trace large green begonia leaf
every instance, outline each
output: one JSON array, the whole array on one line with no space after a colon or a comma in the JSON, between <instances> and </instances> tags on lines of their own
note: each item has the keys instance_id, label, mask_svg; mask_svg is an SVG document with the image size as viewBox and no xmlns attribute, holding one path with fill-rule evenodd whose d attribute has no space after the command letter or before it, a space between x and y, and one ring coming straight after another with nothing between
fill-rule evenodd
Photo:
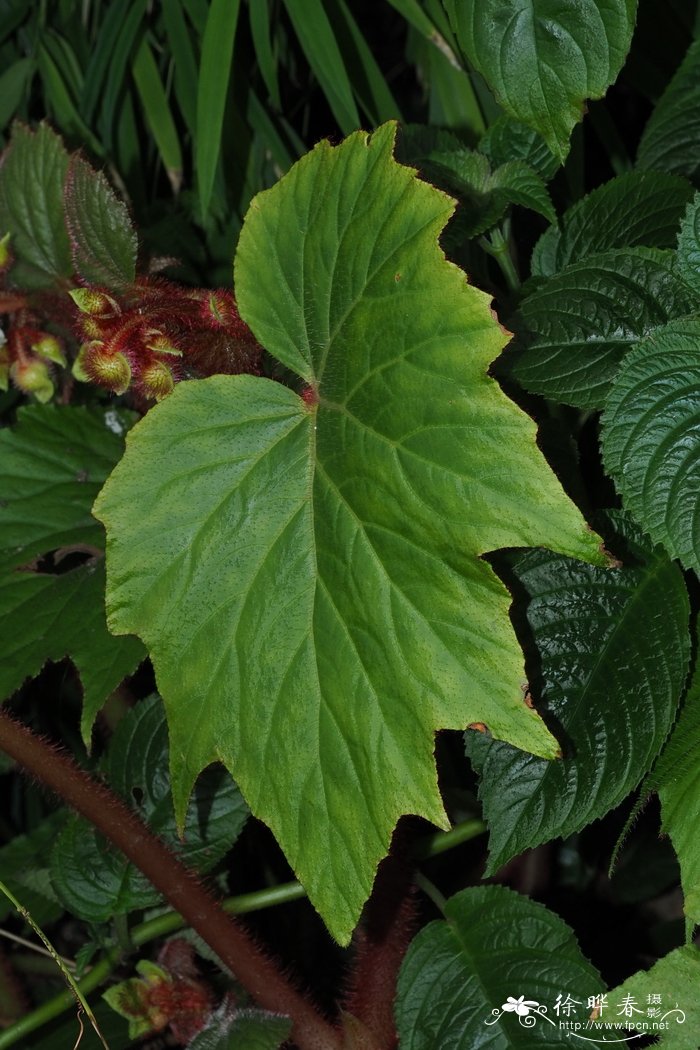
<instances>
[{"instance_id":1,"label":"large green begonia leaf","mask_svg":"<svg viewBox=\"0 0 700 1050\"><path fill-rule=\"evenodd\" d=\"M671 556L679 559L685 567L700 570L700 516L697 511L700 480L700 319L675 320L659 329L628 353L612 386L603 416L602 445L606 469L614 481L626 508L657 543L663 544Z\"/></svg>"},{"instance_id":2,"label":"large green begonia leaf","mask_svg":"<svg viewBox=\"0 0 700 1050\"><path fill-rule=\"evenodd\" d=\"M536 449L534 424L508 400L486 370L506 341L484 294L468 286L463 273L445 260L436 240L454 208L451 200L392 159L395 128L387 124L370 137L356 133L337 148L323 142L272 189L255 198L243 228L236 263L236 293L241 313L263 345L306 384L301 394L262 377L222 376L181 384L131 432L125 457L96 502L96 513L108 525L108 618L113 630L139 633L149 648L169 715L173 789L180 816L199 771L218 757L231 769L254 813L269 824L335 937L347 942L399 815L413 812L445 827L433 756L434 730L484 721L496 736L551 758L558 745L522 700L523 662L508 616L509 594L480 554L505 546L543 545L603 564L597 542Z\"/></svg>"},{"instance_id":3,"label":"large green begonia leaf","mask_svg":"<svg viewBox=\"0 0 700 1050\"><path fill-rule=\"evenodd\" d=\"M652 551L635 526L617 514L613 519L627 542L629 567L604 570L543 551L534 551L509 557L517 582L528 597L527 620L535 648L531 655L532 685L559 731L564 754L562 761L550 763L480 733L467 733L467 751L481 779L480 794L490 833L488 875L513 856L553 838L573 833L608 812L633 790L650 767L670 731L686 679L690 650L688 596L681 572L660 547Z\"/></svg>"},{"instance_id":4,"label":"large green begonia leaf","mask_svg":"<svg viewBox=\"0 0 700 1050\"><path fill-rule=\"evenodd\" d=\"M509 114L536 129L556 156L563 160L568 153L571 130L581 118L585 101L602 97L619 73L629 48L636 15L637 0L504 0L442 0L449 14L460 46L472 66L483 75L499 102Z\"/></svg>"},{"instance_id":5,"label":"large green begonia leaf","mask_svg":"<svg viewBox=\"0 0 700 1050\"><path fill-rule=\"evenodd\" d=\"M400 968L395 1011L401 1050L432 1050L452 1048L463 1050L525 1050L554 1046L571 1046L570 1032L560 1026L556 1010L567 997L577 1004L571 1007L574 1016L585 1017L587 999L602 993L602 978L582 954L571 929L549 909L501 886L483 886L462 891L451 898L445 906L445 921L432 922L415 937Z\"/></svg>"},{"instance_id":6,"label":"large green begonia leaf","mask_svg":"<svg viewBox=\"0 0 700 1050\"><path fill-rule=\"evenodd\" d=\"M604 1021L614 1022L619 1040L632 1045L642 1031L659 1039L653 1045L664 1050L697 1050L700 1027L700 1004L697 993L700 982L700 949L695 946L685 946L670 952L654 964L650 969L637 972L607 994L608 1008L601 1013L598 1031L602 1034ZM638 1035L629 1037L622 1027L626 1025Z\"/></svg>"}]
</instances>

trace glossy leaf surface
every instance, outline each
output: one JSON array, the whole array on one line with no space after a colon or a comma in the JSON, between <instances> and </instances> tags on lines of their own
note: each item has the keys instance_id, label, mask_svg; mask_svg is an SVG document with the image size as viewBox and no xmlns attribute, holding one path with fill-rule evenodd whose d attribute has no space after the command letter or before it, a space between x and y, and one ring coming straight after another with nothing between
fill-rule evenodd
<instances>
[{"instance_id":1,"label":"glossy leaf surface","mask_svg":"<svg viewBox=\"0 0 700 1050\"><path fill-rule=\"evenodd\" d=\"M571 130L581 118L585 100L601 97L616 78L629 48L636 15L636 0L508 0L442 0L449 14L460 46L472 66L483 75L499 102L509 114L538 130L554 155L563 160L568 153Z\"/></svg>"},{"instance_id":2,"label":"glossy leaf surface","mask_svg":"<svg viewBox=\"0 0 700 1050\"><path fill-rule=\"evenodd\" d=\"M288 1038L291 1028L291 1021L283 1016L262 1011L249 1009L235 1010L233 1017L227 1017L224 1012L220 1018L215 1014L207 1028L198 1034L189 1045L188 1050L277 1050Z\"/></svg>"},{"instance_id":3,"label":"glossy leaf surface","mask_svg":"<svg viewBox=\"0 0 700 1050\"><path fill-rule=\"evenodd\" d=\"M536 650L531 655L532 687L558 731L564 754L561 761L547 762L477 732L467 733L467 751L480 777L480 795L490 835L489 874L513 856L553 838L573 833L612 809L639 783L663 744L672 724L687 674L690 648L688 598L682 575L661 549L652 552L633 527L620 521L629 546L628 568L599 569L539 550L510 558L510 564L527 600L527 621Z\"/></svg>"},{"instance_id":4,"label":"glossy leaf surface","mask_svg":"<svg viewBox=\"0 0 700 1050\"><path fill-rule=\"evenodd\" d=\"M673 252L639 248L611 251L568 266L523 301L516 317L510 324L516 335L511 372L526 389L552 399L586 409L603 407L611 383L626 352L642 338L675 317L691 312L696 299L675 271Z\"/></svg>"},{"instance_id":5,"label":"glossy leaf surface","mask_svg":"<svg viewBox=\"0 0 700 1050\"><path fill-rule=\"evenodd\" d=\"M415 937L405 957L399 978L395 1010L401 1050L434 1050L438 1047L488 1048L492 1050L514 1050L518 1048L571 1045L569 1034L554 1021L536 1019L534 1007L542 1005L551 1016L558 995L593 996L602 990L601 978L581 953L572 931L561 919L546 908L501 886L483 886L459 892L447 902L444 921L432 922ZM519 1015L512 1004L521 998L532 1004Z\"/></svg>"},{"instance_id":6,"label":"glossy leaf surface","mask_svg":"<svg viewBox=\"0 0 700 1050\"><path fill-rule=\"evenodd\" d=\"M443 257L436 240L453 203L392 160L394 128L386 125L370 138L357 134L335 149L324 142L253 204L242 233L236 264L236 292L241 313L270 353L308 383L306 398L268 379L223 376L181 385L134 429L125 458L104 489L95 508L110 534L109 617L115 631L134 630L147 641L169 714L176 807L180 814L199 771L217 757L234 773L254 813L269 824L336 938L347 941L399 815L410 811L445 825L432 756L434 729L485 720L496 735L550 757L557 744L521 699L522 659L508 618L509 594L479 554L499 547L544 544L599 563L598 538L587 529L537 451L533 424L503 394L486 369L505 341L484 297Z\"/></svg>"},{"instance_id":7,"label":"glossy leaf surface","mask_svg":"<svg viewBox=\"0 0 700 1050\"><path fill-rule=\"evenodd\" d=\"M678 240L677 261L678 269L681 276L695 294L696 298L700 300L700 192L693 199L689 205L682 221Z\"/></svg>"},{"instance_id":8,"label":"glossy leaf surface","mask_svg":"<svg viewBox=\"0 0 700 1050\"><path fill-rule=\"evenodd\" d=\"M700 362L697 349L700 338L700 322L696 320L678 320L660 329L628 354L613 385L603 418L602 446L606 468L613 479L627 509L657 543L662 543L672 557L679 558L685 567L700 569L700 522L697 511L700 486Z\"/></svg>"}]
</instances>

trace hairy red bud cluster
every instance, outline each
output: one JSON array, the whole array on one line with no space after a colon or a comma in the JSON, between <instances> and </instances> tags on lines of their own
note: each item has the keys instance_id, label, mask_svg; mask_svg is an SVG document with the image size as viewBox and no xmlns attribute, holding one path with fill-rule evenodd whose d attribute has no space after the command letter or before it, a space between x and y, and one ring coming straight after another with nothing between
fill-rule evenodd
<instances>
[{"instance_id":1,"label":"hairy red bud cluster","mask_svg":"<svg viewBox=\"0 0 700 1050\"><path fill-rule=\"evenodd\" d=\"M218 372L258 372L261 350L250 330L240 317L232 294L228 291L184 288L161 279L149 278L138 282L118 299L106 290L95 288L74 289L70 294L79 312L74 324L83 343L73 371L77 379L96 382L120 395L131 387L146 398L160 400L170 393L178 380L193 374L206 375Z\"/></svg>"},{"instance_id":2,"label":"hairy red bud cluster","mask_svg":"<svg viewBox=\"0 0 700 1050\"><path fill-rule=\"evenodd\" d=\"M49 401L54 392L53 375L55 365L65 366L66 362L62 341L57 337L39 327L40 323L27 306L23 296L12 293L0 292L0 313L8 315L11 319L6 335L0 331L0 390L7 390L10 381L23 392L34 395L41 402Z\"/></svg>"}]
</instances>

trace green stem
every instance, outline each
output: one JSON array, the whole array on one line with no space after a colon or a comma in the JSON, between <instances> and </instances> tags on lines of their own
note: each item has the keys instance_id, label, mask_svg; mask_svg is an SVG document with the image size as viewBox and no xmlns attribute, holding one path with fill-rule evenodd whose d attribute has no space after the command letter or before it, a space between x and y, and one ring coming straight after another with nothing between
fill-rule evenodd
<instances>
[{"instance_id":1,"label":"green stem","mask_svg":"<svg viewBox=\"0 0 700 1050\"><path fill-rule=\"evenodd\" d=\"M484 250L495 259L505 279L509 291L515 293L519 291L521 283L510 252L508 241L501 229L494 229L488 236L484 236L479 239L479 243Z\"/></svg>"},{"instance_id":2,"label":"green stem","mask_svg":"<svg viewBox=\"0 0 700 1050\"><path fill-rule=\"evenodd\" d=\"M440 912L444 915L445 911L446 899L434 884L425 876L419 872L414 875L415 882L419 889L433 902Z\"/></svg>"},{"instance_id":3,"label":"green stem","mask_svg":"<svg viewBox=\"0 0 700 1050\"><path fill-rule=\"evenodd\" d=\"M472 817L455 826L447 832L437 832L418 843L415 853L416 858L420 860L435 856L452 849L485 833L487 829L483 821Z\"/></svg>"}]
</instances>

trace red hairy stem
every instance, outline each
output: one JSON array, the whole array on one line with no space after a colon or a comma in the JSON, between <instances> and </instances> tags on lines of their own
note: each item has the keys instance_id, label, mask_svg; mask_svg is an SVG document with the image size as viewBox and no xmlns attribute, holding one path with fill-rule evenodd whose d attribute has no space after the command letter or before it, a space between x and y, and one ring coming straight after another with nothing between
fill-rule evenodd
<instances>
[{"instance_id":1,"label":"red hairy stem","mask_svg":"<svg viewBox=\"0 0 700 1050\"><path fill-rule=\"evenodd\" d=\"M301 1050L341 1050L340 1034L282 974L276 964L262 951L244 928L223 911L216 900L192 872L148 829L135 812L107 787L79 768L70 757L0 709L0 747L22 767L86 818L142 872L169 903L206 942L261 1007L290 1016L293 1022L293 1039Z\"/></svg>"},{"instance_id":2,"label":"red hairy stem","mask_svg":"<svg viewBox=\"0 0 700 1050\"><path fill-rule=\"evenodd\" d=\"M361 925L355 937L355 957L343 1008L360 1022L366 1033L365 1037L348 1032L350 1045L375 1050L394 1050L398 1044L393 1011L398 974L405 953L415 931L416 919L414 867L408 857L405 821L395 835L391 853L380 864L372 894L366 906Z\"/></svg>"}]
</instances>

